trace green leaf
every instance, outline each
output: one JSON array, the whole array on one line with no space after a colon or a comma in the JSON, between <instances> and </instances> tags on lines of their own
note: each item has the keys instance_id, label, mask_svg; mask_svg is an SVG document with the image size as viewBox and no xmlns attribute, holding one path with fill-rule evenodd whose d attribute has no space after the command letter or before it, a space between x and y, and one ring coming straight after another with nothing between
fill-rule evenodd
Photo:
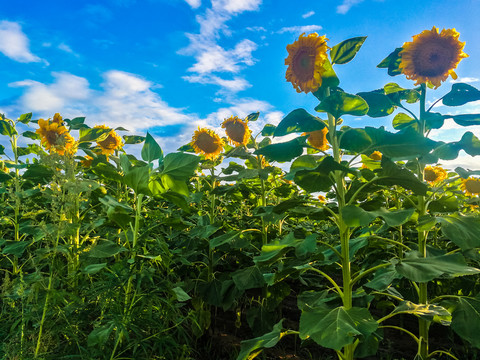
<instances>
[{"instance_id":1,"label":"green leaf","mask_svg":"<svg viewBox=\"0 0 480 360\"><path fill-rule=\"evenodd\" d=\"M321 119L308 113L305 109L300 108L292 111L278 124L274 132L273 136L283 136L291 133L298 132L309 132L319 130L321 130L326 127L326 126Z\"/></svg>"},{"instance_id":2,"label":"green leaf","mask_svg":"<svg viewBox=\"0 0 480 360\"><path fill-rule=\"evenodd\" d=\"M166 190L170 190L174 192L185 196L188 197L190 192L189 191L188 187L184 179L179 179L167 174L161 174L160 179L162 186L164 190L162 193L168 191ZM149 183L149 188L151 187Z\"/></svg>"},{"instance_id":3,"label":"green leaf","mask_svg":"<svg viewBox=\"0 0 480 360\"><path fill-rule=\"evenodd\" d=\"M322 83L319 89L312 94L315 96L320 102L325 98L327 93L327 89L333 89L337 88L340 82L333 68L331 63L328 58L324 62L323 66L324 70L322 74Z\"/></svg>"},{"instance_id":4,"label":"green leaf","mask_svg":"<svg viewBox=\"0 0 480 360\"><path fill-rule=\"evenodd\" d=\"M368 106L368 110L367 115L371 117L383 117L391 114L395 110L396 106L392 102L389 97L384 94L382 89L382 92L375 91L369 92L361 92L356 95L360 96L367 102Z\"/></svg>"},{"instance_id":5,"label":"green leaf","mask_svg":"<svg viewBox=\"0 0 480 360\"><path fill-rule=\"evenodd\" d=\"M21 257L26 248L31 244L32 244L32 241L27 241L23 240L25 241L11 241L7 242L7 245L3 248L2 253L2 254L9 255L13 255L17 257Z\"/></svg>"},{"instance_id":6,"label":"green leaf","mask_svg":"<svg viewBox=\"0 0 480 360\"><path fill-rule=\"evenodd\" d=\"M368 111L368 105L366 101L362 98L360 96L346 93L340 90L337 90L330 95L321 102L315 109L316 111L321 112L325 112L329 113L338 119L340 117L345 114L358 116L365 115Z\"/></svg>"},{"instance_id":7,"label":"green leaf","mask_svg":"<svg viewBox=\"0 0 480 360\"><path fill-rule=\"evenodd\" d=\"M460 167L456 167L458 168L455 168L455 171L461 178L466 179L471 176L474 175L480 175L480 170L470 171L471 170L466 170Z\"/></svg>"},{"instance_id":8,"label":"green leaf","mask_svg":"<svg viewBox=\"0 0 480 360\"><path fill-rule=\"evenodd\" d=\"M363 285L369 288L379 291L384 291L391 286L393 281L401 277L395 269L396 268L392 265L386 268L382 268L375 272L374 277L370 281Z\"/></svg>"},{"instance_id":9,"label":"green leaf","mask_svg":"<svg viewBox=\"0 0 480 360\"><path fill-rule=\"evenodd\" d=\"M236 286L240 290L245 290L255 288L260 288L264 286L265 282L262 274L257 266L252 266L239 270L238 270L231 274L233 280Z\"/></svg>"},{"instance_id":10,"label":"green leaf","mask_svg":"<svg viewBox=\"0 0 480 360\"><path fill-rule=\"evenodd\" d=\"M95 329L88 335L87 342L88 346L91 347L98 345L103 345L108 339L114 328L114 324L112 323Z\"/></svg>"},{"instance_id":11,"label":"green leaf","mask_svg":"<svg viewBox=\"0 0 480 360\"><path fill-rule=\"evenodd\" d=\"M270 348L276 345L280 340L288 332L282 332L282 320L274 325L272 331L261 336L253 339L246 340L241 342L241 347L240 352L236 359L237 360L251 360L260 354L263 348Z\"/></svg>"},{"instance_id":12,"label":"green leaf","mask_svg":"<svg viewBox=\"0 0 480 360\"><path fill-rule=\"evenodd\" d=\"M119 245L112 241L108 240L102 240L97 243L88 253L89 257L100 258L104 258L113 256L118 254L121 252L127 251L127 249L120 245Z\"/></svg>"},{"instance_id":13,"label":"green leaf","mask_svg":"<svg viewBox=\"0 0 480 360\"><path fill-rule=\"evenodd\" d=\"M264 136L270 136L274 135L276 128L276 126L271 124L266 124L262 130L261 135Z\"/></svg>"},{"instance_id":14,"label":"green leaf","mask_svg":"<svg viewBox=\"0 0 480 360\"><path fill-rule=\"evenodd\" d=\"M478 274L480 270L472 267L468 266L462 254L457 253L434 256L430 256L425 258L420 256L418 252L414 251L406 255L407 257L395 265L397 272L408 279L417 282L427 282L442 276L453 277Z\"/></svg>"},{"instance_id":15,"label":"green leaf","mask_svg":"<svg viewBox=\"0 0 480 360\"><path fill-rule=\"evenodd\" d=\"M343 307L338 307L332 310L323 306L315 308L305 307L300 318L300 338L305 340L308 336L321 346L339 351L345 346L353 343L356 338L364 339L372 333L378 328L378 324L373 318L366 308L353 307L349 309Z\"/></svg>"},{"instance_id":16,"label":"green leaf","mask_svg":"<svg viewBox=\"0 0 480 360\"><path fill-rule=\"evenodd\" d=\"M468 250L474 248L480 247L480 218L476 216L467 216L458 213L454 214L437 217L437 222L441 224L442 233L451 241L453 242L463 250Z\"/></svg>"},{"instance_id":17,"label":"green leaf","mask_svg":"<svg viewBox=\"0 0 480 360\"><path fill-rule=\"evenodd\" d=\"M79 131L79 138L78 143L91 142L95 142L93 141L99 142L105 140L111 130L110 129L96 128L81 128Z\"/></svg>"},{"instance_id":18,"label":"green leaf","mask_svg":"<svg viewBox=\"0 0 480 360\"><path fill-rule=\"evenodd\" d=\"M136 166L129 169L125 174L124 179L124 183L135 191L135 193L139 194L141 193L146 195L150 195L149 184L149 166Z\"/></svg>"},{"instance_id":19,"label":"green leaf","mask_svg":"<svg viewBox=\"0 0 480 360\"><path fill-rule=\"evenodd\" d=\"M0 155L5 155L4 149L5 151L5 146L1 145L0 146Z\"/></svg>"},{"instance_id":20,"label":"green leaf","mask_svg":"<svg viewBox=\"0 0 480 360\"><path fill-rule=\"evenodd\" d=\"M381 171L376 175L380 178L375 182L378 184L390 186L393 185L397 185L401 186L406 189L411 190L415 193L419 195L425 195L428 189L428 186L417 178L416 175L406 168L401 167L397 165L387 157L383 155L381 162Z\"/></svg>"},{"instance_id":21,"label":"green leaf","mask_svg":"<svg viewBox=\"0 0 480 360\"><path fill-rule=\"evenodd\" d=\"M451 91L445 95L442 99L443 104L447 106L460 106L465 104L469 102L480 100L480 91L474 87L468 84L464 83L454 83L452 87Z\"/></svg>"},{"instance_id":22,"label":"green leaf","mask_svg":"<svg viewBox=\"0 0 480 360\"><path fill-rule=\"evenodd\" d=\"M28 124L31 121L32 117L32 113L30 112L31 113L26 113L21 115L18 119L18 121L24 124Z\"/></svg>"},{"instance_id":23,"label":"green leaf","mask_svg":"<svg viewBox=\"0 0 480 360\"><path fill-rule=\"evenodd\" d=\"M136 135L124 135L123 137L125 145L126 144L135 144L142 143L144 140L145 142L145 137Z\"/></svg>"},{"instance_id":24,"label":"green leaf","mask_svg":"<svg viewBox=\"0 0 480 360\"><path fill-rule=\"evenodd\" d=\"M302 136L283 143L279 143L268 145L255 151L254 154L258 154L263 155L270 161L274 161L283 162L289 161L303 154L303 149L307 136Z\"/></svg>"},{"instance_id":25,"label":"green leaf","mask_svg":"<svg viewBox=\"0 0 480 360\"><path fill-rule=\"evenodd\" d=\"M401 74L401 69L400 71L399 67L401 60L400 52L404 49L402 48L396 48L392 53L387 56L381 63L376 66L379 68L387 68L388 70L388 74L391 76L395 76Z\"/></svg>"},{"instance_id":26,"label":"green leaf","mask_svg":"<svg viewBox=\"0 0 480 360\"><path fill-rule=\"evenodd\" d=\"M430 304L416 304L410 301L402 301L391 313L404 313L411 314L429 321L434 321L443 325L449 326L451 321L451 315L449 311L443 307L438 305Z\"/></svg>"},{"instance_id":27,"label":"green leaf","mask_svg":"<svg viewBox=\"0 0 480 360\"><path fill-rule=\"evenodd\" d=\"M459 125L463 126L467 126L480 125L480 114L462 114L460 115L444 115L445 119L449 118L453 119L453 121Z\"/></svg>"},{"instance_id":28,"label":"green leaf","mask_svg":"<svg viewBox=\"0 0 480 360\"><path fill-rule=\"evenodd\" d=\"M0 134L5 135L11 137L18 134L14 127L7 121L5 120L0 120Z\"/></svg>"},{"instance_id":29,"label":"green leaf","mask_svg":"<svg viewBox=\"0 0 480 360\"><path fill-rule=\"evenodd\" d=\"M98 264L91 264L86 266L83 270L83 272L89 275L92 275L98 272L107 266L107 263L102 263Z\"/></svg>"},{"instance_id":30,"label":"green leaf","mask_svg":"<svg viewBox=\"0 0 480 360\"><path fill-rule=\"evenodd\" d=\"M426 126L427 130L434 129L440 129L444 124L444 117L443 115L439 113L435 113L427 112L424 119L426 123Z\"/></svg>"},{"instance_id":31,"label":"green leaf","mask_svg":"<svg viewBox=\"0 0 480 360\"><path fill-rule=\"evenodd\" d=\"M155 160L163 158L163 152L161 148L153 137L147 132L144 145L143 146L141 152L141 156L143 160L150 163L151 162Z\"/></svg>"},{"instance_id":32,"label":"green leaf","mask_svg":"<svg viewBox=\"0 0 480 360\"><path fill-rule=\"evenodd\" d=\"M460 141L456 142L444 143L439 146L434 150L433 155L434 155L441 159L448 160L452 160L457 158L460 150L464 150L468 154L472 156L480 155L480 141L473 133L468 131L462 137Z\"/></svg>"},{"instance_id":33,"label":"green leaf","mask_svg":"<svg viewBox=\"0 0 480 360\"><path fill-rule=\"evenodd\" d=\"M404 113L399 113L397 114L396 114L392 122L392 126L397 130L407 129L405 128L411 127L417 131L418 127L418 123L415 119Z\"/></svg>"},{"instance_id":34,"label":"green leaf","mask_svg":"<svg viewBox=\"0 0 480 360\"><path fill-rule=\"evenodd\" d=\"M118 181L122 181L122 177L118 172L117 168L112 165L108 163L98 162L95 166L91 168L91 171L98 176L99 176L107 180Z\"/></svg>"},{"instance_id":35,"label":"green leaf","mask_svg":"<svg viewBox=\"0 0 480 360\"><path fill-rule=\"evenodd\" d=\"M180 287L176 287L172 289L178 301L181 302L187 301L191 299L191 297Z\"/></svg>"},{"instance_id":36,"label":"green leaf","mask_svg":"<svg viewBox=\"0 0 480 360\"><path fill-rule=\"evenodd\" d=\"M371 148L372 146L373 140L364 129L350 128L342 128L341 134L340 145L341 149L347 149L351 151L359 153ZM374 151L370 151L370 153Z\"/></svg>"},{"instance_id":37,"label":"green leaf","mask_svg":"<svg viewBox=\"0 0 480 360\"><path fill-rule=\"evenodd\" d=\"M163 161L163 167L162 174L167 174L177 178L184 179L188 179L192 176L198 165L200 158L196 155L184 153L180 152L181 153L171 153L166 155Z\"/></svg>"},{"instance_id":38,"label":"green leaf","mask_svg":"<svg viewBox=\"0 0 480 360\"><path fill-rule=\"evenodd\" d=\"M259 119L259 115L260 113L258 112L254 112L256 113L252 113L248 115L245 119L246 122L252 122L257 121L258 117Z\"/></svg>"},{"instance_id":39,"label":"green leaf","mask_svg":"<svg viewBox=\"0 0 480 360\"><path fill-rule=\"evenodd\" d=\"M71 130L89 129L88 125L84 124L85 118L86 117L77 117L71 120L67 119L65 119L65 121Z\"/></svg>"},{"instance_id":40,"label":"green leaf","mask_svg":"<svg viewBox=\"0 0 480 360\"><path fill-rule=\"evenodd\" d=\"M353 59L363 44L367 37L355 37L344 41L332 47L330 51L331 63L334 64L343 64L347 63Z\"/></svg>"},{"instance_id":41,"label":"green leaf","mask_svg":"<svg viewBox=\"0 0 480 360\"><path fill-rule=\"evenodd\" d=\"M30 131L26 131L22 133L22 136L35 140L39 140L41 138L40 135L34 132Z\"/></svg>"},{"instance_id":42,"label":"green leaf","mask_svg":"<svg viewBox=\"0 0 480 360\"><path fill-rule=\"evenodd\" d=\"M37 164L29 164L27 169L23 175L22 174L23 179L26 179L31 181L34 183L45 183L49 182L52 177L53 177L54 173L49 167L43 165Z\"/></svg>"},{"instance_id":43,"label":"green leaf","mask_svg":"<svg viewBox=\"0 0 480 360\"><path fill-rule=\"evenodd\" d=\"M410 219L413 214L415 210L414 208L402 210L398 210L390 211L381 207L379 210L371 211L366 211L361 208L357 206L351 205L346 205L342 210L342 216L344 220L347 225L353 227L362 226L366 226L373 220L378 217L381 217L390 227L402 225Z\"/></svg>"},{"instance_id":44,"label":"green leaf","mask_svg":"<svg viewBox=\"0 0 480 360\"><path fill-rule=\"evenodd\" d=\"M419 90L417 91L418 88L414 89L405 89L401 87L395 83L389 83L384 86L384 90L385 94L389 97L391 101L400 106L401 105L401 101L405 101L410 104L417 102L420 98L420 94Z\"/></svg>"},{"instance_id":45,"label":"green leaf","mask_svg":"<svg viewBox=\"0 0 480 360\"><path fill-rule=\"evenodd\" d=\"M451 326L454 331L461 337L477 348L480 348L480 338L478 335L480 332L480 299L476 298L458 297L458 304L452 314L452 321Z\"/></svg>"},{"instance_id":46,"label":"green leaf","mask_svg":"<svg viewBox=\"0 0 480 360\"><path fill-rule=\"evenodd\" d=\"M229 231L229 232L214 238L209 241L211 249L233 241L235 239L241 234L241 231Z\"/></svg>"}]
</instances>

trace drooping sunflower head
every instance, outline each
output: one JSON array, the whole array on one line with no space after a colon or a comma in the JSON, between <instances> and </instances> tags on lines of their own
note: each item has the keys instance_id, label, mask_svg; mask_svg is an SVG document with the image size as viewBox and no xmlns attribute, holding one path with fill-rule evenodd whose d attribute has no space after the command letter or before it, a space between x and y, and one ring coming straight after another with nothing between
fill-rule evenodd
<instances>
[{"instance_id":1,"label":"drooping sunflower head","mask_svg":"<svg viewBox=\"0 0 480 360\"><path fill-rule=\"evenodd\" d=\"M307 142L312 146L322 151L325 151L329 149L329 144L327 139L326 136L328 132L328 128L326 127L321 130L318 130L310 132L303 133L303 135L309 135Z\"/></svg>"},{"instance_id":2,"label":"drooping sunflower head","mask_svg":"<svg viewBox=\"0 0 480 360\"><path fill-rule=\"evenodd\" d=\"M222 121L221 127L225 129L229 142L235 145L246 145L250 137L251 132L248 127L247 121L242 120L236 116L232 116Z\"/></svg>"},{"instance_id":3,"label":"drooping sunflower head","mask_svg":"<svg viewBox=\"0 0 480 360\"><path fill-rule=\"evenodd\" d=\"M213 159L217 158L222 151L224 146L223 140L213 131L209 129L199 127L194 133L191 144L194 149L196 153L200 153L204 155L208 159Z\"/></svg>"},{"instance_id":4,"label":"drooping sunflower head","mask_svg":"<svg viewBox=\"0 0 480 360\"><path fill-rule=\"evenodd\" d=\"M123 146L122 138L112 129L104 125L98 125L93 128L106 129L110 129L107 136L102 140L96 142L100 150L100 153L106 155L106 156L111 155L117 150L120 150Z\"/></svg>"},{"instance_id":5,"label":"drooping sunflower head","mask_svg":"<svg viewBox=\"0 0 480 360\"><path fill-rule=\"evenodd\" d=\"M461 189L464 191L467 196L478 196L480 193L480 178L470 177L467 179L462 179Z\"/></svg>"},{"instance_id":6,"label":"drooping sunflower head","mask_svg":"<svg viewBox=\"0 0 480 360\"><path fill-rule=\"evenodd\" d=\"M424 179L431 185L433 185L447 179L448 175L446 170L439 166L426 166L424 170Z\"/></svg>"},{"instance_id":7,"label":"drooping sunflower head","mask_svg":"<svg viewBox=\"0 0 480 360\"><path fill-rule=\"evenodd\" d=\"M61 155L70 154L74 154L76 151L76 144L74 138L70 134L66 128L57 122L50 122L49 120L39 119L38 121L39 129L36 130L36 133L40 135L41 139L41 143L50 153L55 152Z\"/></svg>"},{"instance_id":8,"label":"drooping sunflower head","mask_svg":"<svg viewBox=\"0 0 480 360\"><path fill-rule=\"evenodd\" d=\"M403 49L400 53L401 58L401 62L399 66L402 72L408 79L415 80L415 85L430 82L437 89L450 75L455 80L457 76L454 70L462 59L469 56L463 52L465 43L458 40L460 34L454 29L443 29L440 33L435 26L430 30L426 30L414 36L412 42L404 43Z\"/></svg>"},{"instance_id":9,"label":"drooping sunflower head","mask_svg":"<svg viewBox=\"0 0 480 360\"><path fill-rule=\"evenodd\" d=\"M326 59L328 47L326 43L327 40L325 36L320 36L315 32L304 37L304 33L294 43L287 45L288 56L285 60L285 65L289 65L286 72L286 80L292 83L297 92L315 92L322 85L322 75L325 70L323 66Z\"/></svg>"},{"instance_id":10,"label":"drooping sunflower head","mask_svg":"<svg viewBox=\"0 0 480 360\"><path fill-rule=\"evenodd\" d=\"M58 113L55 113L53 118L52 123L56 123L60 125L63 125L63 120L62 116Z\"/></svg>"},{"instance_id":11,"label":"drooping sunflower head","mask_svg":"<svg viewBox=\"0 0 480 360\"><path fill-rule=\"evenodd\" d=\"M382 153L378 151L375 151L369 155L369 158L373 160L381 160L382 158Z\"/></svg>"}]
</instances>

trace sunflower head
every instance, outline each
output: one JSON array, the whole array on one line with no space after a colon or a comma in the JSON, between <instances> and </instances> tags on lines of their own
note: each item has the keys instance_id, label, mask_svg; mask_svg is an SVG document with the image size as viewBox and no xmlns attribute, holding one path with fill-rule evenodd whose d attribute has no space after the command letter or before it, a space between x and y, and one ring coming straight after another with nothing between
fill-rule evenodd
<instances>
[{"instance_id":1,"label":"sunflower head","mask_svg":"<svg viewBox=\"0 0 480 360\"><path fill-rule=\"evenodd\" d=\"M310 132L303 133L303 135L307 135L309 136L307 140L308 143L312 146L322 151L325 151L329 149L329 144L327 140L326 136L328 132L328 128L326 127L321 130L318 130Z\"/></svg>"},{"instance_id":2,"label":"sunflower head","mask_svg":"<svg viewBox=\"0 0 480 360\"><path fill-rule=\"evenodd\" d=\"M221 127L225 129L229 142L235 145L246 145L250 137L251 132L248 127L247 121L242 120L236 116L232 116L222 121Z\"/></svg>"},{"instance_id":3,"label":"sunflower head","mask_svg":"<svg viewBox=\"0 0 480 360\"><path fill-rule=\"evenodd\" d=\"M90 167L94 159L92 159L94 158L88 155L86 155L83 160L80 161L80 162L82 166L87 168Z\"/></svg>"},{"instance_id":4,"label":"sunflower head","mask_svg":"<svg viewBox=\"0 0 480 360\"><path fill-rule=\"evenodd\" d=\"M121 137L112 129L104 125L98 125L93 128L106 129L110 129L108 135L102 140L96 142L100 150L100 153L106 155L106 156L111 155L117 150L119 150L123 147L123 143Z\"/></svg>"},{"instance_id":5,"label":"sunflower head","mask_svg":"<svg viewBox=\"0 0 480 360\"><path fill-rule=\"evenodd\" d=\"M52 123L56 123L60 125L60 126L63 125L63 120L62 116L58 113L55 113L53 118Z\"/></svg>"},{"instance_id":6,"label":"sunflower head","mask_svg":"<svg viewBox=\"0 0 480 360\"><path fill-rule=\"evenodd\" d=\"M39 119L38 121L39 129L36 130L36 133L40 135L41 139L41 143L50 153L55 152L61 155L70 154L74 154L76 151L76 144L74 139L67 130L64 126L57 122L52 122L49 120Z\"/></svg>"},{"instance_id":7,"label":"sunflower head","mask_svg":"<svg viewBox=\"0 0 480 360\"><path fill-rule=\"evenodd\" d=\"M480 193L480 178L470 177L467 179L462 179L461 189L469 196L478 196Z\"/></svg>"},{"instance_id":8,"label":"sunflower head","mask_svg":"<svg viewBox=\"0 0 480 360\"><path fill-rule=\"evenodd\" d=\"M400 53L401 61L399 66L402 72L408 79L415 80L415 85L430 82L437 89L450 75L455 80L457 76L454 70L462 59L469 56L463 52L465 43L458 41L459 33L454 29L443 29L440 33L435 26L430 30L426 30L413 37L413 41L404 43L403 49Z\"/></svg>"},{"instance_id":9,"label":"sunflower head","mask_svg":"<svg viewBox=\"0 0 480 360\"><path fill-rule=\"evenodd\" d=\"M448 175L446 170L439 166L426 166L424 170L424 179L431 185L433 185L447 179Z\"/></svg>"},{"instance_id":10,"label":"sunflower head","mask_svg":"<svg viewBox=\"0 0 480 360\"><path fill-rule=\"evenodd\" d=\"M325 196L321 195L317 195L319 196L317 197L320 202L322 203L326 203L326 199Z\"/></svg>"},{"instance_id":11,"label":"sunflower head","mask_svg":"<svg viewBox=\"0 0 480 360\"><path fill-rule=\"evenodd\" d=\"M194 133L191 144L194 149L196 153L200 153L204 155L206 159L213 159L217 158L222 151L224 144L222 139L213 131L209 129L203 128L198 128Z\"/></svg>"},{"instance_id":12,"label":"sunflower head","mask_svg":"<svg viewBox=\"0 0 480 360\"><path fill-rule=\"evenodd\" d=\"M326 43L327 40L325 36L320 36L316 33L309 34L306 37L304 33L294 43L287 45L288 56L285 60L285 65L289 65L286 72L286 80L292 83L297 92L315 92L322 85L322 75L325 70L323 66L326 59L328 47Z\"/></svg>"},{"instance_id":13,"label":"sunflower head","mask_svg":"<svg viewBox=\"0 0 480 360\"><path fill-rule=\"evenodd\" d=\"M369 155L369 158L373 160L377 160L377 161L382 159L382 153L378 151L375 151Z\"/></svg>"}]
</instances>

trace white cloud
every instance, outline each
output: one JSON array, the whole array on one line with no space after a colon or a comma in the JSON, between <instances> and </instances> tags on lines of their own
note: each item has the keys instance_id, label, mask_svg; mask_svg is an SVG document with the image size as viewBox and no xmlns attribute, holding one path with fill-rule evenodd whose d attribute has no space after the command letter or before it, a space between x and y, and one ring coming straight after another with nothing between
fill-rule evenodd
<instances>
[{"instance_id":1,"label":"white cloud","mask_svg":"<svg viewBox=\"0 0 480 360\"><path fill-rule=\"evenodd\" d=\"M214 75L196 75L192 76L187 76L181 77L185 80L192 83L209 84L217 85L229 91L234 92L238 92L246 89L252 86L251 84L243 78L236 77L232 79L224 79Z\"/></svg>"},{"instance_id":2,"label":"white cloud","mask_svg":"<svg viewBox=\"0 0 480 360\"><path fill-rule=\"evenodd\" d=\"M289 32L300 34L305 33L309 33L318 31L322 29L322 26L318 25L307 25L303 26L300 26L284 27L279 30L278 33L282 33Z\"/></svg>"},{"instance_id":3,"label":"white cloud","mask_svg":"<svg viewBox=\"0 0 480 360\"><path fill-rule=\"evenodd\" d=\"M201 0L184 0L194 9L195 9L201 6Z\"/></svg>"},{"instance_id":4,"label":"white cloud","mask_svg":"<svg viewBox=\"0 0 480 360\"><path fill-rule=\"evenodd\" d=\"M40 62L41 60L37 55L32 54L29 48L29 38L23 33L19 24L15 22L5 21L0 21L0 52L13 60L24 63L35 62Z\"/></svg>"},{"instance_id":5,"label":"white cloud","mask_svg":"<svg viewBox=\"0 0 480 360\"><path fill-rule=\"evenodd\" d=\"M267 31L264 27L260 26L255 26L251 27L247 27L246 30L256 32L265 32Z\"/></svg>"},{"instance_id":6,"label":"white cloud","mask_svg":"<svg viewBox=\"0 0 480 360\"><path fill-rule=\"evenodd\" d=\"M337 7L337 13L342 14L346 14L351 8L351 7L364 1L365 0L343 0L342 4L338 6Z\"/></svg>"},{"instance_id":7,"label":"white cloud","mask_svg":"<svg viewBox=\"0 0 480 360\"><path fill-rule=\"evenodd\" d=\"M229 13L236 14L246 11L252 11L257 10L262 2L262 0L212 0L212 8L216 10L223 10Z\"/></svg>"},{"instance_id":8,"label":"white cloud","mask_svg":"<svg viewBox=\"0 0 480 360\"><path fill-rule=\"evenodd\" d=\"M70 54L74 55L75 57L79 57L79 55L71 49L71 47L64 43L60 43L57 47L61 50Z\"/></svg>"},{"instance_id":9,"label":"white cloud","mask_svg":"<svg viewBox=\"0 0 480 360\"><path fill-rule=\"evenodd\" d=\"M452 79L448 82L453 83L461 82L464 83L469 83L476 82L480 81L480 79L473 77L462 77L455 80Z\"/></svg>"},{"instance_id":10,"label":"white cloud","mask_svg":"<svg viewBox=\"0 0 480 360\"><path fill-rule=\"evenodd\" d=\"M316 13L314 11L310 11L302 15L303 18L307 18L312 16Z\"/></svg>"}]
</instances>

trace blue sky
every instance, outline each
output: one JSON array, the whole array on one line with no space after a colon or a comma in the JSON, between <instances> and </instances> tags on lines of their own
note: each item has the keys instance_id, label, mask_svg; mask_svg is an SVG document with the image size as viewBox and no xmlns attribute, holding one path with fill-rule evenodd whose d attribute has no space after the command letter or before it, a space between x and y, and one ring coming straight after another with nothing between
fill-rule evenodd
<instances>
[{"instance_id":1,"label":"blue sky","mask_svg":"<svg viewBox=\"0 0 480 360\"><path fill-rule=\"evenodd\" d=\"M33 112L34 118L48 118L58 111L65 117L86 116L89 125L106 124L113 127L122 126L137 134L144 134L149 128L167 153L190 141L193 132L199 125L217 129L223 119L232 115L243 117L252 112L261 111L261 119L251 127L258 132L265 123L278 123L282 117L295 108L302 107L313 113L318 101L311 95L297 94L290 83L285 82L286 45L293 42L303 32L317 32L328 37L330 47L350 37L369 36L358 55L351 63L335 67L343 89L351 93L374 90L392 81L406 87L413 84L402 76L390 78L384 69L377 69L376 65L392 51L423 30L433 28L456 28L460 33L460 40L466 43L464 51L471 56L462 61L457 70L460 79L480 88L480 39L480 0L405 1L385 0L314 0L308 1L276 0L43 0L18 0L0 2L0 112L13 119L22 113ZM457 129L455 125L447 123L445 129L434 134L436 138L458 140L465 129ZM377 120L364 117L345 119L350 126L389 125L389 120ZM448 80L440 89L429 94L429 101L433 101L451 88ZM480 112L480 104L472 104L464 108L464 112ZM460 109L437 109L452 114ZM480 137L480 128L468 128Z\"/></svg>"}]
</instances>

